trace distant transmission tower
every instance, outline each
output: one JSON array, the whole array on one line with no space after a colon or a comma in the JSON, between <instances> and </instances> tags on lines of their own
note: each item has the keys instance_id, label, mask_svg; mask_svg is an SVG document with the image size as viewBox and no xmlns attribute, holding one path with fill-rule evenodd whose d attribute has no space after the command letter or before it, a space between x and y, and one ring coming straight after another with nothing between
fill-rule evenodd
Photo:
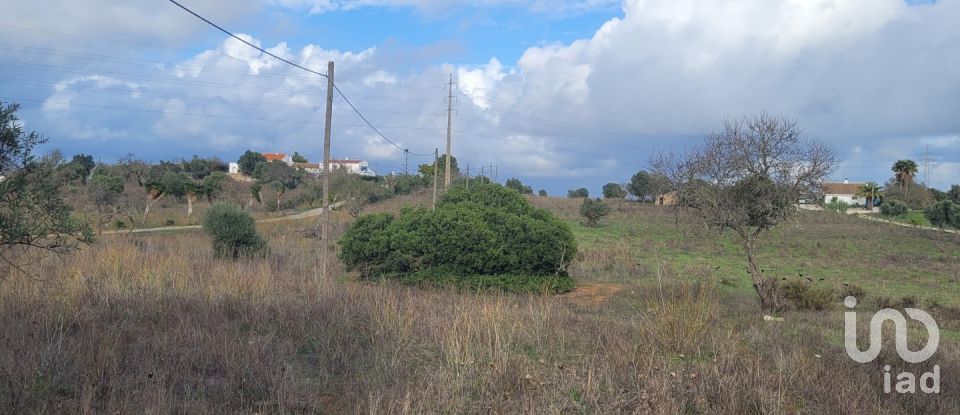
<instances>
[{"instance_id":1,"label":"distant transmission tower","mask_svg":"<svg viewBox=\"0 0 960 415\"><path fill-rule=\"evenodd\" d=\"M929 148L929 143L925 147L923 155L923 177L924 175L923 182L924 186L927 186L929 182L929 177L931 158Z\"/></svg>"}]
</instances>

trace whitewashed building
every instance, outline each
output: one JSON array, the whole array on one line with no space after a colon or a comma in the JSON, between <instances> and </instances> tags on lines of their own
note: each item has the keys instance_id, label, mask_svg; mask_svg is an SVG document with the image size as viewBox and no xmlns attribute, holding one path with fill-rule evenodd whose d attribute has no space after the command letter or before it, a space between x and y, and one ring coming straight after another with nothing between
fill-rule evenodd
<instances>
[{"instance_id":1,"label":"whitewashed building","mask_svg":"<svg viewBox=\"0 0 960 415\"><path fill-rule=\"evenodd\" d=\"M835 183L828 182L823 184L824 203L830 203L835 197L839 202L844 202L852 206L866 206L866 199L857 195L858 192L863 183L852 183L845 179L842 183Z\"/></svg>"},{"instance_id":2,"label":"whitewashed building","mask_svg":"<svg viewBox=\"0 0 960 415\"><path fill-rule=\"evenodd\" d=\"M350 159L336 160L331 159L330 162L330 167L331 171L339 169L343 169L349 173L364 176L376 176L375 172L369 168L369 163L364 160L354 160ZM322 171L322 163L292 163L292 166L318 176Z\"/></svg>"}]
</instances>

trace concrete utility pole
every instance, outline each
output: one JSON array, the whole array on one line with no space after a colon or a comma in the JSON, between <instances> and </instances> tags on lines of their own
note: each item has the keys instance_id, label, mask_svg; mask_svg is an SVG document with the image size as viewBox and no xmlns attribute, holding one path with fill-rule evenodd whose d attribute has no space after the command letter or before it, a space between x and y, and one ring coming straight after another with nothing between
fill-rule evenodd
<instances>
[{"instance_id":1,"label":"concrete utility pole","mask_svg":"<svg viewBox=\"0 0 960 415\"><path fill-rule=\"evenodd\" d=\"M325 280L328 276L327 272L328 266L328 253L329 211L329 184L331 135L332 112L334 83L334 61L328 61L327 81L326 110L325 117L323 155L323 164L322 168L323 176L322 202L323 212L321 236L323 253L322 254L322 276Z\"/></svg>"},{"instance_id":2,"label":"concrete utility pole","mask_svg":"<svg viewBox=\"0 0 960 415\"><path fill-rule=\"evenodd\" d=\"M470 179L470 166L469 162L468 162L466 170L466 188L469 189Z\"/></svg>"},{"instance_id":3,"label":"concrete utility pole","mask_svg":"<svg viewBox=\"0 0 960 415\"><path fill-rule=\"evenodd\" d=\"M436 210L435 209L437 199L438 177L438 168L437 170L438 164L437 162L439 158L438 148L435 148L435 154L433 166L433 186L432 209Z\"/></svg>"},{"instance_id":4,"label":"concrete utility pole","mask_svg":"<svg viewBox=\"0 0 960 415\"><path fill-rule=\"evenodd\" d=\"M444 188L448 189L451 183L451 152L452 130L452 113L453 93L452 95L453 81L452 74L450 74L450 79L448 85L449 90L448 95L448 117L446 149L445 172L445 183Z\"/></svg>"},{"instance_id":5,"label":"concrete utility pole","mask_svg":"<svg viewBox=\"0 0 960 415\"><path fill-rule=\"evenodd\" d=\"M408 165L409 151L408 149L404 149L404 175L408 175Z\"/></svg>"}]
</instances>

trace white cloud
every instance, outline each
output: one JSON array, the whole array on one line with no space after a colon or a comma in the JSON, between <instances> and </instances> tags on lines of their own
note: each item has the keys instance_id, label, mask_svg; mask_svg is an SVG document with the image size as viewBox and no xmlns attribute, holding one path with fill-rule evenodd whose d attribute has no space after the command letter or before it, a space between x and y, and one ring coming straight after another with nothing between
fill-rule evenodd
<instances>
[{"instance_id":1,"label":"white cloud","mask_svg":"<svg viewBox=\"0 0 960 415\"><path fill-rule=\"evenodd\" d=\"M288 8L305 10L311 14L320 14L338 10L350 10L368 7L397 8L412 8L425 13L436 13L446 11L458 7L496 7L501 6L522 7L533 12L551 14L570 14L579 13L590 10L610 8L618 4L620 0L472 0L467 1L449 0L264 0L268 4L276 5Z\"/></svg>"},{"instance_id":2,"label":"white cloud","mask_svg":"<svg viewBox=\"0 0 960 415\"><path fill-rule=\"evenodd\" d=\"M82 49L105 46L99 38L105 38L155 43L174 43L184 41L200 31L210 30L204 24L167 1L89 0L45 0L41 2L29 1L19 1L5 2L0 21L8 41L16 40L18 44L35 44L69 46L74 49ZM224 23L235 21L239 17L248 15L262 7L261 0L183 0L185 5L202 14ZM82 34L82 36L62 36L57 33Z\"/></svg>"},{"instance_id":3,"label":"white cloud","mask_svg":"<svg viewBox=\"0 0 960 415\"><path fill-rule=\"evenodd\" d=\"M502 65L496 58L492 58L484 67L471 69L462 67L457 69L458 77L458 86L471 100L473 104L481 108L487 109L491 106L486 97L491 89L507 75L502 72Z\"/></svg>"},{"instance_id":4,"label":"white cloud","mask_svg":"<svg viewBox=\"0 0 960 415\"><path fill-rule=\"evenodd\" d=\"M388 159L395 159L397 155L397 148L383 140L381 137L374 135L368 135L364 141L365 145L363 147L362 152L364 156L381 160Z\"/></svg>"},{"instance_id":5,"label":"white cloud","mask_svg":"<svg viewBox=\"0 0 960 415\"><path fill-rule=\"evenodd\" d=\"M42 106L43 110L49 112L66 111L70 109L72 99L85 90L85 88L109 88L117 86L123 87L120 90L112 89L118 92L123 92L123 88L129 89L129 97L135 99L140 97L139 89L139 85L135 83L116 79L107 76L95 75L89 75L76 77L60 82L54 85L54 94L44 101Z\"/></svg>"}]
</instances>

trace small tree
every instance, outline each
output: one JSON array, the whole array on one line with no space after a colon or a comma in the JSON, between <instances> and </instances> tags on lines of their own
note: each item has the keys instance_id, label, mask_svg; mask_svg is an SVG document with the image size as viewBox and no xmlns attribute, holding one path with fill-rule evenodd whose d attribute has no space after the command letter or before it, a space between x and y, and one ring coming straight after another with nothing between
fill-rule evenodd
<instances>
[{"instance_id":1,"label":"small tree","mask_svg":"<svg viewBox=\"0 0 960 415\"><path fill-rule=\"evenodd\" d=\"M256 230L254 218L247 212L237 206L226 204L217 204L210 209L203 220L203 228L211 238L214 256L218 258L233 259L262 255L266 247L266 243Z\"/></svg>"},{"instance_id":2,"label":"small tree","mask_svg":"<svg viewBox=\"0 0 960 415\"><path fill-rule=\"evenodd\" d=\"M721 130L708 135L703 144L694 148L684 155L660 154L650 164L657 167L659 176L670 178L671 186L677 191L678 203L674 206L675 212L687 222L715 232L733 231L739 239L747 255L747 270L751 276L762 310L777 311L783 308L778 291L779 278L766 276L758 265L756 255L763 237L772 229L794 218L798 210L797 203L799 199L807 199L818 193L822 182L834 169L837 157L834 149L818 141L806 139L795 121L762 114L752 118L726 122Z\"/></svg>"},{"instance_id":3,"label":"small tree","mask_svg":"<svg viewBox=\"0 0 960 415\"><path fill-rule=\"evenodd\" d=\"M141 222L145 223L148 215L154 203L165 195L161 181L157 179L151 179L144 183L144 189L147 197Z\"/></svg>"},{"instance_id":4,"label":"small tree","mask_svg":"<svg viewBox=\"0 0 960 415\"><path fill-rule=\"evenodd\" d=\"M541 197L547 197L548 195L547 191L545 189L541 189L538 191L538 195Z\"/></svg>"},{"instance_id":5,"label":"small tree","mask_svg":"<svg viewBox=\"0 0 960 415\"><path fill-rule=\"evenodd\" d=\"M599 224L600 219L609 214L610 210L609 206L599 198L593 199L588 197L583 200L580 209L580 214L587 219L588 225L595 226Z\"/></svg>"},{"instance_id":6,"label":"small tree","mask_svg":"<svg viewBox=\"0 0 960 415\"><path fill-rule=\"evenodd\" d=\"M297 163L307 163L309 162L307 158L303 156L299 153L295 151L293 155L291 157L292 162Z\"/></svg>"},{"instance_id":7,"label":"small tree","mask_svg":"<svg viewBox=\"0 0 960 415\"><path fill-rule=\"evenodd\" d=\"M60 198L62 184L58 171L58 159L50 158L36 159L33 151L36 146L48 141L36 132L24 132L16 115L19 105L0 103L0 192L0 262L18 269L25 265L24 254L29 249L64 254L77 249L81 243L90 243L94 235L86 224L71 217L71 207ZM7 274L0 271L0 278Z\"/></svg>"},{"instance_id":8,"label":"small tree","mask_svg":"<svg viewBox=\"0 0 960 415\"><path fill-rule=\"evenodd\" d=\"M604 199L621 199L625 197L627 193L624 188L624 187L619 184L610 182L604 185L602 189Z\"/></svg>"},{"instance_id":9,"label":"small tree","mask_svg":"<svg viewBox=\"0 0 960 415\"><path fill-rule=\"evenodd\" d=\"M240 172L248 176L252 175L255 169L258 164L267 162L267 159L261 153L248 150L238 159L238 163Z\"/></svg>"},{"instance_id":10,"label":"small tree","mask_svg":"<svg viewBox=\"0 0 960 415\"><path fill-rule=\"evenodd\" d=\"M506 181L504 186L507 188L513 189L517 191L522 194L532 194L533 192L532 188L523 184L519 179L515 178L511 178Z\"/></svg>"},{"instance_id":11,"label":"small tree","mask_svg":"<svg viewBox=\"0 0 960 415\"><path fill-rule=\"evenodd\" d=\"M71 161L62 165L58 168L65 179L71 182L79 182L82 184L86 184L91 173L96 166L96 163L92 155L78 154L73 156Z\"/></svg>"},{"instance_id":12,"label":"small tree","mask_svg":"<svg viewBox=\"0 0 960 415\"><path fill-rule=\"evenodd\" d=\"M340 171L336 171L331 174L330 188L333 202L342 202L346 211L354 218L358 217L362 212L364 208L370 204L383 200L391 196L391 190L382 183L360 176L346 172Z\"/></svg>"},{"instance_id":13,"label":"small tree","mask_svg":"<svg viewBox=\"0 0 960 415\"><path fill-rule=\"evenodd\" d=\"M825 204L824 208L829 211L841 213L845 213L849 210L849 205L846 201L841 201L836 197L832 197L830 202Z\"/></svg>"},{"instance_id":14,"label":"small tree","mask_svg":"<svg viewBox=\"0 0 960 415\"><path fill-rule=\"evenodd\" d=\"M293 189L297 187L303 180L303 172L282 162L277 161L272 162L259 163L254 170L253 177L263 184L270 185L277 193L276 211L281 210L281 206L282 198L286 190Z\"/></svg>"},{"instance_id":15,"label":"small tree","mask_svg":"<svg viewBox=\"0 0 960 415\"><path fill-rule=\"evenodd\" d=\"M928 207L924 212L925 217L935 226L941 229L953 227L954 228L960 229L960 206L948 200L943 200Z\"/></svg>"},{"instance_id":16,"label":"small tree","mask_svg":"<svg viewBox=\"0 0 960 415\"><path fill-rule=\"evenodd\" d=\"M950 189L946 192L947 194L947 198L954 203L960 205L960 185L951 185Z\"/></svg>"},{"instance_id":17,"label":"small tree","mask_svg":"<svg viewBox=\"0 0 960 415\"><path fill-rule=\"evenodd\" d=\"M144 186L150 171L150 166L148 163L136 158L133 153L126 153L128 154L119 160L118 165L123 176L124 180L135 180L139 186Z\"/></svg>"},{"instance_id":18,"label":"small tree","mask_svg":"<svg viewBox=\"0 0 960 415\"><path fill-rule=\"evenodd\" d=\"M426 178L431 181L434 175L433 170L433 163L426 163L418 166L418 171L422 177ZM445 177L446 159L446 154L440 154L436 163L438 167L437 177L441 178ZM451 173L455 178L459 173L459 169L456 157L451 154Z\"/></svg>"},{"instance_id":19,"label":"small tree","mask_svg":"<svg viewBox=\"0 0 960 415\"><path fill-rule=\"evenodd\" d=\"M906 215L909 211L909 207L905 204L897 200L891 200L893 199L882 202L884 203L880 205L880 210L881 214L887 216L898 217Z\"/></svg>"},{"instance_id":20,"label":"small tree","mask_svg":"<svg viewBox=\"0 0 960 415\"><path fill-rule=\"evenodd\" d=\"M255 201L262 206L263 201L262 190L262 184L258 182L254 182L249 189L251 197L250 204L252 207L253 201Z\"/></svg>"},{"instance_id":21,"label":"small tree","mask_svg":"<svg viewBox=\"0 0 960 415\"><path fill-rule=\"evenodd\" d=\"M109 222L117 212L117 202L124 189L124 182L121 176L111 174L102 168L98 168L93 173L87 187L87 195L90 202L94 205L97 215L97 227L98 231L102 231L103 224ZM112 207L112 211L107 210Z\"/></svg>"},{"instance_id":22,"label":"small tree","mask_svg":"<svg viewBox=\"0 0 960 415\"><path fill-rule=\"evenodd\" d=\"M645 201L653 195L652 187L653 187L651 175L647 172L641 170L632 176L630 181L627 186L628 192L641 200L639 201Z\"/></svg>"},{"instance_id":23,"label":"small tree","mask_svg":"<svg viewBox=\"0 0 960 415\"><path fill-rule=\"evenodd\" d=\"M202 193L207 199L211 203L223 194L223 189L224 183L228 176L221 172L213 172L212 174L204 178L200 185L202 188Z\"/></svg>"},{"instance_id":24,"label":"small tree","mask_svg":"<svg viewBox=\"0 0 960 415\"><path fill-rule=\"evenodd\" d=\"M589 191L585 188L580 188L576 189L573 189L568 191L568 198L588 198L589 196Z\"/></svg>"},{"instance_id":25,"label":"small tree","mask_svg":"<svg viewBox=\"0 0 960 415\"><path fill-rule=\"evenodd\" d=\"M857 195L866 198L866 206L865 206L867 210L872 210L874 205L875 200L883 196L883 187L876 183L871 181L866 183L862 185L858 188Z\"/></svg>"}]
</instances>

